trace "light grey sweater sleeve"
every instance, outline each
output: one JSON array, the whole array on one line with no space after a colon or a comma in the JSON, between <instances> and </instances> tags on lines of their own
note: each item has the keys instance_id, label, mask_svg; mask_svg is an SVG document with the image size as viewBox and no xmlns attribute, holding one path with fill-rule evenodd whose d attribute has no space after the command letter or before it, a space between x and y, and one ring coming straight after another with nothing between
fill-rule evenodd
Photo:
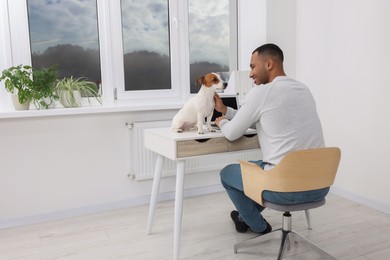
<instances>
[{"instance_id":1,"label":"light grey sweater sleeve","mask_svg":"<svg viewBox=\"0 0 390 260\"><path fill-rule=\"evenodd\" d=\"M262 100L259 100L258 97L266 96L266 93L249 93L252 92L263 92L266 90L260 88L263 86L256 86L249 92L247 96L239 110L235 110L229 107L225 115L226 119L221 121L219 126L221 131L228 140L232 141L237 139L241 137L245 132L248 128L252 127L259 121L261 109Z\"/></svg>"}]
</instances>

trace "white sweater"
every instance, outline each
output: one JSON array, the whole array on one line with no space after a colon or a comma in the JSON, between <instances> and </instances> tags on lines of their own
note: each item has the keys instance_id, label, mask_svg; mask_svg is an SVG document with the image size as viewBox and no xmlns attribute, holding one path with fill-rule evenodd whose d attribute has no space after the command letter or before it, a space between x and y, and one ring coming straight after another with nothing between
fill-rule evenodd
<instances>
[{"instance_id":1,"label":"white sweater","mask_svg":"<svg viewBox=\"0 0 390 260\"><path fill-rule=\"evenodd\" d=\"M291 151L312 148L317 148L324 147L324 141L321 123L316 109L316 105L313 97L309 89L301 83L285 76L278 76L270 83L253 87L246 97L238 111L228 107L226 115L227 119L220 121L220 128L225 137L230 140L235 140L242 136L247 129L252 126L256 126L258 136L263 156L263 161L269 163L266 169L270 169L274 165L278 164L285 154Z\"/></svg>"}]
</instances>

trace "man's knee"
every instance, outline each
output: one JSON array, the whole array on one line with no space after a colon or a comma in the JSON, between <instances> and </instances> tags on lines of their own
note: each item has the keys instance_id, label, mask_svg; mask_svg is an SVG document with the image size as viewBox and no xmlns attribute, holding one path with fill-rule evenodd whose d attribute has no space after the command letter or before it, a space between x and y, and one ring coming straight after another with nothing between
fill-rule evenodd
<instances>
[{"instance_id":1,"label":"man's knee","mask_svg":"<svg viewBox=\"0 0 390 260\"><path fill-rule=\"evenodd\" d=\"M227 185L231 186L229 184L234 177L232 176L236 174L240 171L240 167L239 164L232 164L225 166L220 172L220 177L222 185L225 187Z\"/></svg>"},{"instance_id":2,"label":"man's knee","mask_svg":"<svg viewBox=\"0 0 390 260\"><path fill-rule=\"evenodd\" d=\"M220 176L221 180L226 178L226 177L229 173L230 171L231 173L232 165L232 164L225 166L220 172Z\"/></svg>"}]
</instances>

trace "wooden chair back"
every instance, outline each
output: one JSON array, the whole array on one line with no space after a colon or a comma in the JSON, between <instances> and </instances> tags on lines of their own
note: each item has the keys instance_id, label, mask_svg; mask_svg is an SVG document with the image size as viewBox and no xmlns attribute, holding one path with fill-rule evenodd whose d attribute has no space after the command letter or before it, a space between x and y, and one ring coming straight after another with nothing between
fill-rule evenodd
<instances>
[{"instance_id":1,"label":"wooden chair back","mask_svg":"<svg viewBox=\"0 0 390 260\"><path fill-rule=\"evenodd\" d=\"M244 189L244 193L253 200L263 205L262 194L264 190L279 192L293 192L313 190L329 187L333 184L337 171L341 155L340 149L336 147L331 147L327 148L322 148L294 151L288 154L282 159L280 163L270 170L266 171L256 164L244 161L240 161Z\"/></svg>"}]
</instances>

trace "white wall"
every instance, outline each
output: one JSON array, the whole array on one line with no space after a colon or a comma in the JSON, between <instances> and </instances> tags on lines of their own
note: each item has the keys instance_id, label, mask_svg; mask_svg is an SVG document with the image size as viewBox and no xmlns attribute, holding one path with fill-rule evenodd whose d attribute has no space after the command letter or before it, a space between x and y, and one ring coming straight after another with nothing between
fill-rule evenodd
<instances>
[{"instance_id":1,"label":"white wall","mask_svg":"<svg viewBox=\"0 0 390 260\"><path fill-rule=\"evenodd\" d=\"M297 78L311 87L316 98L323 125L326 142L328 146L339 146L342 151L342 158L335 185L335 191L350 198L363 202L390 213L390 169L388 165L388 147L390 143L390 125L388 121L390 117L390 89L389 85L390 33L389 27L390 21L390 1L386 0L297 0Z\"/></svg>"},{"instance_id":2,"label":"white wall","mask_svg":"<svg viewBox=\"0 0 390 260\"><path fill-rule=\"evenodd\" d=\"M284 67L286 72L289 76L294 77L296 66L296 47L295 43L296 39L296 30L295 26L296 16L295 12L296 0L291 0L287 1L283 0L245 0L240 2L239 15L240 20L239 29L239 70L249 70L250 60L252 51L263 44L272 42L281 47L284 53L285 57Z\"/></svg>"},{"instance_id":3,"label":"white wall","mask_svg":"<svg viewBox=\"0 0 390 260\"><path fill-rule=\"evenodd\" d=\"M284 64L284 68L287 75L294 78L296 73L296 4L296 0L267 0L267 42L277 44L283 51L285 57Z\"/></svg>"},{"instance_id":4,"label":"white wall","mask_svg":"<svg viewBox=\"0 0 390 260\"><path fill-rule=\"evenodd\" d=\"M251 55L252 51L267 41L266 37L267 31L267 0L245 0L239 1L238 14L239 21L238 28L239 31L238 36L238 70L249 70L250 60Z\"/></svg>"}]
</instances>

